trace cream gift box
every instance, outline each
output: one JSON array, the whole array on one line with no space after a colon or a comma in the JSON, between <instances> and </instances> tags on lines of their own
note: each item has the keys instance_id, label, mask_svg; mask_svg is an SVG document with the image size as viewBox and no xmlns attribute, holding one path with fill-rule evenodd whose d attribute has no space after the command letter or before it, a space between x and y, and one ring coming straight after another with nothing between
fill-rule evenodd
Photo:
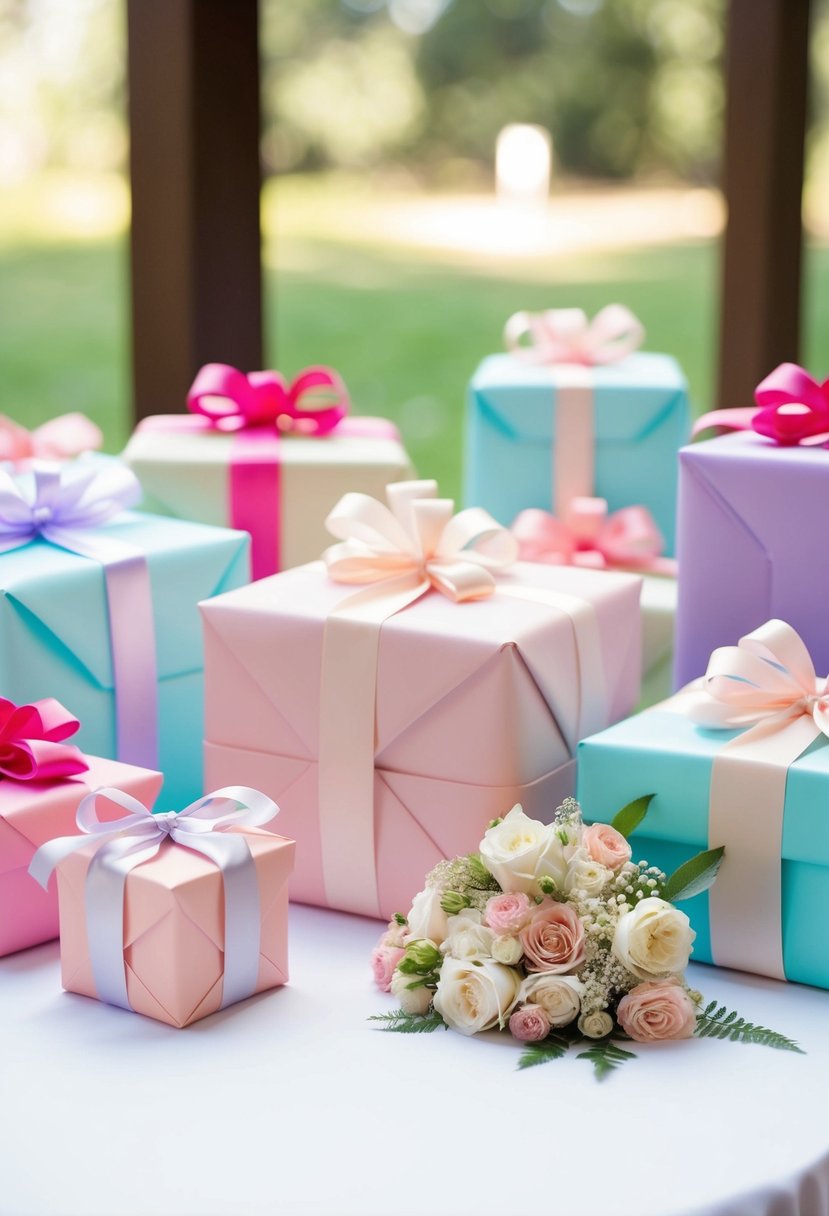
<instances>
[{"instance_id":1,"label":"cream gift box","mask_svg":"<svg viewBox=\"0 0 829 1216\"><path fill-rule=\"evenodd\" d=\"M283 829L299 843L292 898L370 915L388 915L407 904L437 860L476 848L482 824L520 800L529 815L549 819L556 805L573 790L576 741L598 724L615 721L630 711L638 699L640 659L639 579L631 575L508 563L491 577L491 593L459 603L435 588L436 580L477 579L472 551L407 567L401 554L385 553L396 574L393 585L350 577L349 542L340 546L351 586L335 581L318 561L203 604L206 669L205 778L210 785L243 779L280 802ZM432 482L389 487L400 519L436 490ZM445 537L477 511L451 517L452 503L435 499ZM343 502L361 511L379 502L350 494ZM429 529L420 516L421 540ZM405 526L395 541L405 545Z\"/></svg>"},{"instance_id":2,"label":"cream gift box","mask_svg":"<svg viewBox=\"0 0 829 1216\"><path fill-rule=\"evenodd\" d=\"M248 377L223 365L207 365L196 380L188 400L194 410L218 399L225 403L228 411L145 418L131 438L123 456L141 481L147 510L184 519L239 528L250 533L253 578L259 578L316 558L327 542L323 521L338 499L350 489L380 495L388 482L412 475L411 465L394 424L382 418L346 417L347 397L339 377L328 369L308 369L289 387L274 373L255 373ZM323 415L325 421L320 430L302 430L303 423L320 415L303 409L303 398L326 385L337 393L342 406Z\"/></svg>"}]
</instances>

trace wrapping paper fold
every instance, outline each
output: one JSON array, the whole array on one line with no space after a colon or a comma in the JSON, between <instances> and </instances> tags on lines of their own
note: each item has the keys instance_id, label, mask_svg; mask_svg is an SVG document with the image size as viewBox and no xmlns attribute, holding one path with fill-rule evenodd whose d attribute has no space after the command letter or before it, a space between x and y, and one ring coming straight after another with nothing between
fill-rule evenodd
<instances>
[{"instance_id":1,"label":"wrapping paper fold","mask_svg":"<svg viewBox=\"0 0 829 1216\"><path fill-rule=\"evenodd\" d=\"M52 696L70 706L83 723L77 742L85 752L106 757L116 756L115 697L103 566L38 539L0 557L0 687L4 695L21 702ZM246 582L248 575L248 539L243 533L127 512L106 527L107 535L132 545L146 556L152 590L157 664L160 761L171 803L183 805L201 792L201 760L203 664L197 602Z\"/></svg>"},{"instance_id":2,"label":"wrapping paper fold","mask_svg":"<svg viewBox=\"0 0 829 1216\"><path fill-rule=\"evenodd\" d=\"M46 892L28 874L28 867L37 848L52 838L76 833L75 814L79 803L92 787L115 786L131 794L149 806L154 803L162 783L162 774L87 755L88 770L83 776L59 781L0 781L0 956L58 937L58 901L54 885Z\"/></svg>"},{"instance_id":3,"label":"wrapping paper fold","mask_svg":"<svg viewBox=\"0 0 829 1216\"><path fill-rule=\"evenodd\" d=\"M405 905L422 883L422 877L440 858L476 848L482 823L521 800L529 815L547 819L574 784L573 733L582 699L602 694L584 687L570 619L541 601L521 598L521 591L555 591L587 600L595 614L606 686L605 721L622 718L637 701L640 663L639 579L630 575L520 564L500 578L491 598L457 605L434 590L384 622L380 635L375 715L374 784L374 842L380 913L386 916ZM206 717L205 776L208 785L225 785L231 776L263 791L280 804L280 828L299 843L292 898L327 906L318 806L321 668L326 617L355 590L329 580L321 563L313 563L217 598L202 606L205 630ZM364 910L357 891L338 905L350 910ZM343 688L343 703L348 713L349 689Z\"/></svg>"},{"instance_id":4,"label":"wrapping paper fold","mask_svg":"<svg viewBox=\"0 0 829 1216\"><path fill-rule=\"evenodd\" d=\"M578 796L590 819L608 823L621 805L646 793L656 793L637 838L635 853L669 873L700 850L722 842L708 838L712 766L726 745L741 732L704 729L670 708L670 701L584 740L579 747ZM782 840L782 940L785 975L792 980L829 988L829 935L821 930L829 911L829 823L825 811L829 782L829 744L818 740L789 767L785 787ZM713 962L709 891L681 904L696 931L694 960ZM753 799L747 795L745 805L734 808L742 817L753 814Z\"/></svg>"},{"instance_id":5,"label":"wrapping paper fold","mask_svg":"<svg viewBox=\"0 0 829 1216\"><path fill-rule=\"evenodd\" d=\"M166 841L156 858L137 867L127 878L124 908L124 956L128 999L135 1011L180 1028L216 1011L221 1005L224 956L224 903L222 874L206 857ZM244 833L253 856L259 885L261 928L257 993L281 985L288 979L287 934L288 898L287 882L294 859L294 842L254 828L229 830ZM62 860L56 873L60 907L62 984L66 990L97 998L88 948L85 901L86 875L95 844Z\"/></svg>"},{"instance_id":6,"label":"wrapping paper fold","mask_svg":"<svg viewBox=\"0 0 829 1216\"><path fill-rule=\"evenodd\" d=\"M246 443L245 461L259 461L262 492L273 513L279 512L278 552L282 569L315 559L330 540L324 528L325 517L345 492L356 490L381 497L387 483L411 476L411 463L390 422L381 424L388 434L371 435L374 419L346 418L335 433L321 437L290 435L252 449L248 431L234 434L214 430L202 417L178 416L147 419L131 438L123 456L142 482L146 510L214 525L233 526L232 483L229 473L240 444ZM256 532L256 511L246 511L252 531ZM278 481L271 476L278 453ZM273 573L277 567L273 561L266 573Z\"/></svg>"},{"instance_id":7,"label":"wrapping paper fold","mask_svg":"<svg viewBox=\"0 0 829 1216\"><path fill-rule=\"evenodd\" d=\"M468 395L466 443L466 501L484 507L506 526L526 507L553 508L562 488L556 485L554 469L562 394L579 394L579 408L585 413L593 468L593 485L569 485L567 497L597 495L606 499L611 511L637 503L648 507L665 539L667 555L674 552L676 482L675 457L691 430L686 381L675 359L663 354L635 353L614 364L584 368L568 364L538 365L504 354L487 357L473 376Z\"/></svg>"},{"instance_id":8,"label":"wrapping paper fold","mask_svg":"<svg viewBox=\"0 0 829 1216\"><path fill-rule=\"evenodd\" d=\"M829 631L826 606L829 601L829 564L825 559L825 521L829 515L829 452L818 446L781 447L751 432L723 436L684 448L680 454L678 541L680 576L677 616L675 685L680 687L704 671L711 651L726 638L738 638L771 617L786 620L801 635L819 671L829 671Z\"/></svg>"}]
</instances>

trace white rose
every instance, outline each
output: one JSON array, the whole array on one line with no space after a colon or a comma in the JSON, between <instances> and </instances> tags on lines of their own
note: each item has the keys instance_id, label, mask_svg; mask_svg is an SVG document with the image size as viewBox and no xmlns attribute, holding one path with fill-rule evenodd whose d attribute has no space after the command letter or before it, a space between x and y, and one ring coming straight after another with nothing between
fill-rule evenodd
<instances>
[{"instance_id":1,"label":"white rose","mask_svg":"<svg viewBox=\"0 0 829 1216\"><path fill-rule=\"evenodd\" d=\"M597 1039L603 1038L610 1034L614 1027L613 1017L604 1010L595 1010L589 1013L582 1014L578 1021L578 1029L586 1038ZM394 987L392 980L392 992Z\"/></svg>"},{"instance_id":2,"label":"white rose","mask_svg":"<svg viewBox=\"0 0 829 1216\"><path fill-rule=\"evenodd\" d=\"M527 977L522 984L519 996L520 1002L540 1005L546 1012L552 1026L564 1026L575 1020L579 1014L585 985L575 977L541 972Z\"/></svg>"},{"instance_id":3,"label":"white rose","mask_svg":"<svg viewBox=\"0 0 829 1216\"><path fill-rule=\"evenodd\" d=\"M473 909L464 909L458 914L448 918L447 932L441 947L445 954L460 960L492 957L492 948L495 935L493 931L481 923L482 915L480 911Z\"/></svg>"},{"instance_id":4,"label":"white rose","mask_svg":"<svg viewBox=\"0 0 829 1216\"><path fill-rule=\"evenodd\" d=\"M468 1036L505 1024L516 1002L522 976L518 971L489 959L469 962L452 958L445 958L433 1001L434 1007L450 1028Z\"/></svg>"},{"instance_id":5,"label":"white rose","mask_svg":"<svg viewBox=\"0 0 829 1216\"><path fill-rule=\"evenodd\" d=\"M390 990L392 994L398 1001L401 1009L405 1012L411 1014L425 1014L431 1004L433 994L431 990L423 986L411 989L407 986L416 981L417 977L403 974L396 969L392 977Z\"/></svg>"},{"instance_id":6,"label":"white rose","mask_svg":"<svg viewBox=\"0 0 829 1216\"><path fill-rule=\"evenodd\" d=\"M586 849L579 847L569 862L564 887L565 893L569 894L575 891L582 891L587 898L599 896L609 879L613 876L611 871L605 866L591 859Z\"/></svg>"},{"instance_id":7,"label":"white rose","mask_svg":"<svg viewBox=\"0 0 829 1216\"><path fill-rule=\"evenodd\" d=\"M483 862L504 891L525 893L529 895L541 894L538 879L550 877L561 891L566 878L568 861L577 847L577 842L563 841L554 825L545 825L526 816L519 804L514 807L499 824L487 830L480 846L480 854ZM567 829L560 830L567 836Z\"/></svg>"},{"instance_id":8,"label":"white rose","mask_svg":"<svg viewBox=\"0 0 829 1216\"><path fill-rule=\"evenodd\" d=\"M660 897L647 897L619 917L611 951L629 971L640 978L645 979L683 972L687 965L696 933L691 929L688 916Z\"/></svg>"},{"instance_id":9,"label":"white rose","mask_svg":"<svg viewBox=\"0 0 829 1216\"><path fill-rule=\"evenodd\" d=\"M447 932L447 915L441 907L442 892L428 887L416 895L407 919L408 925L407 940L428 939L439 945L443 942Z\"/></svg>"},{"instance_id":10,"label":"white rose","mask_svg":"<svg viewBox=\"0 0 829 1216\"><path fill-rule=\"evenodd\" d=\"M499 936L495 935L491 948L491 955L496 961L509 966L517 965L523 955L523 948L519 939L510 935Z\"/></svg>"}]
</instances>

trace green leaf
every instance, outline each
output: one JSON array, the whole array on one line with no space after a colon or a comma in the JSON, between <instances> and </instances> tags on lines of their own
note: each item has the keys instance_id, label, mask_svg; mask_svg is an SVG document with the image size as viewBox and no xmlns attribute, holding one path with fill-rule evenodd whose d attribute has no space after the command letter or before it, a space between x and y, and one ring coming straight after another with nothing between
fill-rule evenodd
<instances>
[{"instance_id":1,"label":"green leaf","mask_svg":"<svg viewBox=\"0 0 829 1216\"><path fill-rule=\"evenodd\" d=\"M736 1011L727 1012L725 1006L717 1006L716 1001L712 1001L705 1009L697 1015L697 1024L695 1034L699 1037L711 1037L767 1046L776 1049L805 1054L796 1042L770 1029L752 1024L737 1015Z\"/></svg>"},{"instance_id":2,"label":"green leaf","mask_svg":"<svg viewBox=\"0 0 829 1216\"><path fill-rule=\"evenodd\" d=\"M677 868L667 880L662 893L663 899L673 903L689 899L705 891L713 884L722 862L725 851L724 847L719 847L698 854Z\"/></svg>"},{"instance_id":3,"label":"green leaf","mask_svg":"<svg viewBox=\"0 0 829 1216\"><path fill-rule=\"evenodd\" d=\"M611 826L627 839L644 819L647 813L649 806L655 795L650 794L641 797L629 803L618 812L611 822Z\"/></svg>"},{"instance_id":4,"label":"green leaf","mask_svg":"<svg viewBox=\"0 0 829 1216\"><path fill-rule=\"evenodd\" d=\"M423 1015L403 1012L402 1008L394 1011L376 1015L371 1015L368 1020L383 1023L378 1029L388 1032L411 1033L429 1033L442 1027L448 1029L446 1024L438 1013L433 1008Z\"/></svg>"},{"instance_id":5,"label":"green leaf","mask_svg":"<svg viewBox=\"0 0 829 1216\"><path fill-rule=\"evenodd\" d=\"M519 1059L517 1067L521 1070L561 1058L565 1054L570 1045L568 1039L552 1033L546 1039L527 1045Z\"/></svg>"},{"instance_id":6,"label":"green leaf","mask_svg":"<svg viewBox=\"0 0 829 1216\"><path fill-rule=\"evenodd\" d=\"M579 1053L577 1059L584 1059L593 1063L596 1080L601 1080L608 1076L617 1068L630 1059L636 1058L635 1053L623 1049L611 1040L611 1039L596 1041L588 1050Z\"/></svg>"}]
</instances>

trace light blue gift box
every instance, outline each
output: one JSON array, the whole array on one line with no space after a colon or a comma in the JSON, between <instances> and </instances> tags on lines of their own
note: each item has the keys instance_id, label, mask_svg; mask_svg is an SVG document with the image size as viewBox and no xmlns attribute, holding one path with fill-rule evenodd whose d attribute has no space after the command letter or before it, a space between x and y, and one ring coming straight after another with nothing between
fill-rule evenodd
<instances>
[{"instance_id":1,"label":"light blue gift box","mask_svg":"<svg viewBox=\"0 0 829 1216\"><path fill-rule=\"evenodd\" d=\"M616 363L588 368L594 385L595 495L606 499L611 511L640 503L650 510L664 538L668 556L674 552L678 449L689 439L690 415L686 380L676 360L668 355L636 352ZM465 498L467 505L484 507L507 527L521 510L532 507L550 510L554 502L553 449L556 438L556 365L530 364L505 353L486 357L473 376L468 393L466 439Z\"/></svg>"},{"instance_id":2,"label":"light blue gift box","mask_svg":"<svg viewBox=\"0 0 829 1216\"><path fill-rule=\"evenodd\" d=\"M708 838L709 791L713 761L724 744L741 732L705 730L680 714L659 709L643 712L579 743L577 795L588 821L610 822L621 807L641 795L656 793L643 823L633 835L634 860L645 859L668 873L699 851L720 843ZM786 786L782 848L782 911L784 967L788 979L829 989L829 812L829 741L821 737L789 768ZM708 892L681 903L697 934L693 952L693 960L712 963ZM751 816L751 806L737 808L739 814Z\"/></svg>"},{"instance_id":3,"label":"light blue gift box","mask_svg":"<svg viewBox=\"0 0 829 1216\"><path fill-rule=\"evenodd\" d=\"M81 730L74 741L89 754L116 759L114 681L103 565L39 539L0 555L0 694L20 703L53 696L81 720ZM159 766L165 777L161 809L179 809L202 794L203 655L198 602L248 582L248 534L126 511L101 529L101 535L125 541L145 554L152 588L158 675Z\"/></svg>"}]
</instances>

